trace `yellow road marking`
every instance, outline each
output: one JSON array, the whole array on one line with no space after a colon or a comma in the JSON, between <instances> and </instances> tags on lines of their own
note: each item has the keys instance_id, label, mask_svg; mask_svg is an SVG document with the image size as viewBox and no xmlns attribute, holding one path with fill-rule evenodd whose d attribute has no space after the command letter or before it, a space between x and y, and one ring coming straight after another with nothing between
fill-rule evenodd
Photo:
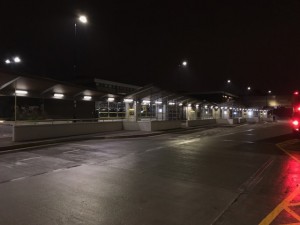
<instances>
[{"instance_id":1,"label":"yellow road marking","mask_svg":"<svg viewBox=\"0 0 300 225\"><path fill-rule=\"evenodd\" d=\"M295 223L283 224L281 225L300 225L300 215L299 215L293 211L290 207L293 206L299 206L300 202L293 202L292 204L293 199L298 195L300 195L300 186L299 186L286 198L270 213L258 224L261 225L270 225L277 216L284 210L290 214L294 219L298 220L299 221ZM295 140L292 140L276 144L277 147L292 158L297 162L300 163L300 160L296 157L294 156L281 146L285 146L299 142L299 140Z\"/></svg>"},{"instance_id":2,"label":"yellow road marking","mask_svg":"<svg viewBox=\"0 0 300 225\"><path fill-rule=\"evenodd\" d=\"M282 147L282 143L278 143L280 144L276 144L276 146L288 155L292 158L299 163L300 163L300 160L296 157L294 156ZM283 143L285 143L284 141Z\"/></svg>"}]
</instances>

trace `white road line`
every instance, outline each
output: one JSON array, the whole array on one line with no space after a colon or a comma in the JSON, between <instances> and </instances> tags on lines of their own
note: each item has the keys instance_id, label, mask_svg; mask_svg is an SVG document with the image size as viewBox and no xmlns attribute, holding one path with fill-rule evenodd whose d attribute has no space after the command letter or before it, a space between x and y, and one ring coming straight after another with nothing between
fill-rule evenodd
<instances>
[{"instance_id":1,"label":"white road line","mask_svg":"<svg viewBox=\"0 0 300 225\"><path fill-rule=\"evenodd\" d=\"M72 150L63 152L63 154L68 153L70 153L80 151L79 149L75 149L77 150Z\"/></svg>"},{"instance_id":2,"label":"white road line","mask_svg":"<svg viewBox=\"0 0 300 225\"><path fill-rule=\"evenodd\" d=\"M18 160L21 161L26 161L34 159L41 158L41 156L37 156L39 157L34 157Z\"/></svg>"}]
</instances>

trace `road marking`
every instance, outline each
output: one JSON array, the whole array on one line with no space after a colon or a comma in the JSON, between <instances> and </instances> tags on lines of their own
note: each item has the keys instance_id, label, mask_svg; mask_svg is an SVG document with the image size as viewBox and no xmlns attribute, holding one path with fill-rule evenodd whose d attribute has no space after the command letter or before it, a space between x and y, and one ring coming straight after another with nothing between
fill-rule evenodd
<instances>
[{"instance_id":1,"label":"road marking","mask_svg":"<svg viewBox=\"0 0 300 225\"><path fill-rule=\"evenodd\" d=\"M276 146L292 158L299 163L300 163L300 160L296 157L294 156L282 147L284 146L284 147L290 144L293 144L298 142L298 140L294 140L296 139L289 141L281 143L276 144Z\"/></svg>"},{"instance_id":2,"label":"road marking","mask_svg":"<svg viewBox=\"0 0 300 225\"><path fill-rule=\"evenodd\" d=\"M300 206L300 202L299 198L300 194L300 186L298 186L293 192L278 205L258 224L261 225L270 225L276 218L280 213L284 211L288 213L290 217L298 221L295 223L286 223L281 225L300 225L300 215L295 212L291 207ZM291 140L276 144L277 147L297 162L300 163L300 160L289 152L289 151L284 148L285 147L291 144L294 144L300 142L298 139L294 139L292 140ZM296 200L295 197L299 197Z\"/></svg>"},{"instance_id":3,"label":"road marking","mask_svg":"<svg viewBox=\"0 0 300 225\"><path fill-rule=\"evenodd\" d=\"M147 152L158 150L163 148L165 148L161 146L159 147L151 148L144 151Z\"/></svg>"},{"instance_id":4,"label":"road marking","mask_svg":"<svg viewBox=\"0 0 300 225\"><path fill-rule=\"evenodd\" d=\"M75 152L80 151L80 149L75 149L77 150L72 150L63 152L63 154Z\"/></svg>"},{"instance_id":5,"label":"road marking","mask_svg":"<svg viewBox=\"0 0 300 225\"><path fill-rule=\"evenodd\" d=\"M19 160L20 161L26 161L34 159L41 158L41 156L37 156L39 157L35 157L27 158Z\"/></svg>"},{"instance_id":6,"label":"road marking","mask_svg":"<svg viewBox=\"0 0 300 225\"><path fill-rule=\"evenodd\" d=\"M271 224L276 217L284 210L290 214L294 219L298 220L298 222L296 223L292 223L293 225L298 224L300 224L300 216L291 209L290 206L300 206L300 202L295 203L294 201L292 204L292 202L296 196L300 194L300 185L299 188L298 186L294 192L293 192L285 199L270 213L258 224L261 225L267 225ZM289 224L284 224L287 225Z\"/></svg>"}]
</instances>

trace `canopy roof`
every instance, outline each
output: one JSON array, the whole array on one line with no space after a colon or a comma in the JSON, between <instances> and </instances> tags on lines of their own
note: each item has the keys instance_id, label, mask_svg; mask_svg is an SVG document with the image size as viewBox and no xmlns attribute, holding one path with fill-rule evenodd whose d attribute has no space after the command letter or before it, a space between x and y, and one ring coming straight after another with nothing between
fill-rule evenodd
<instances>
[{"instance_id":1,"label":"canopy roof","mask_svg":"<svg viewBox=\"0 0 300 225\"><path fill-rule=\"evenodd\" d=\"M2 71L0 69L0 95L5 96L14 96L16 90L26 91L28 93L22 96L37 98L54 98L54 94L63 94L62 99L75 100L82 100L84 96L91 96L93 101L101 100L108 97L119 97L118 95L101 92L95 89L88 88L83 86L76 85L65 82L50 79L41 77L37 77L26 75L21 75L14 73Z\"/></svg>"}]
</instances>

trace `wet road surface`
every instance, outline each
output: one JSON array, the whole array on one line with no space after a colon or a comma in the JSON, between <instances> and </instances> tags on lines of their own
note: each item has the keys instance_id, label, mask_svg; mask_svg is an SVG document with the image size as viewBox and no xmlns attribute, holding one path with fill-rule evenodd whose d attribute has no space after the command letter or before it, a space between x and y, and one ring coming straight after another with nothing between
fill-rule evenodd
<instances>
[{"instance_id":1,"label":"wet road surface","mask_svg":"<svg viewBox=\"0 0 300 225\"><path fill-rule=\"evenodd\" d=\"M129 139L99 140L92 140L60 144L37 149L0 155L0 225L35 225L76 224L95 225L152 225L233 224L290 224L297 221L293 212L297 215L297 210L287 211L291 207L297 207L298 185L299 187L300 158L297 151L300 150L300 144L290 133L288 125L284 122L247 125L235 127L216 127L208 129L197 129L186 132L177 132L153 137Z\"/></svg>"}]
</instances>

